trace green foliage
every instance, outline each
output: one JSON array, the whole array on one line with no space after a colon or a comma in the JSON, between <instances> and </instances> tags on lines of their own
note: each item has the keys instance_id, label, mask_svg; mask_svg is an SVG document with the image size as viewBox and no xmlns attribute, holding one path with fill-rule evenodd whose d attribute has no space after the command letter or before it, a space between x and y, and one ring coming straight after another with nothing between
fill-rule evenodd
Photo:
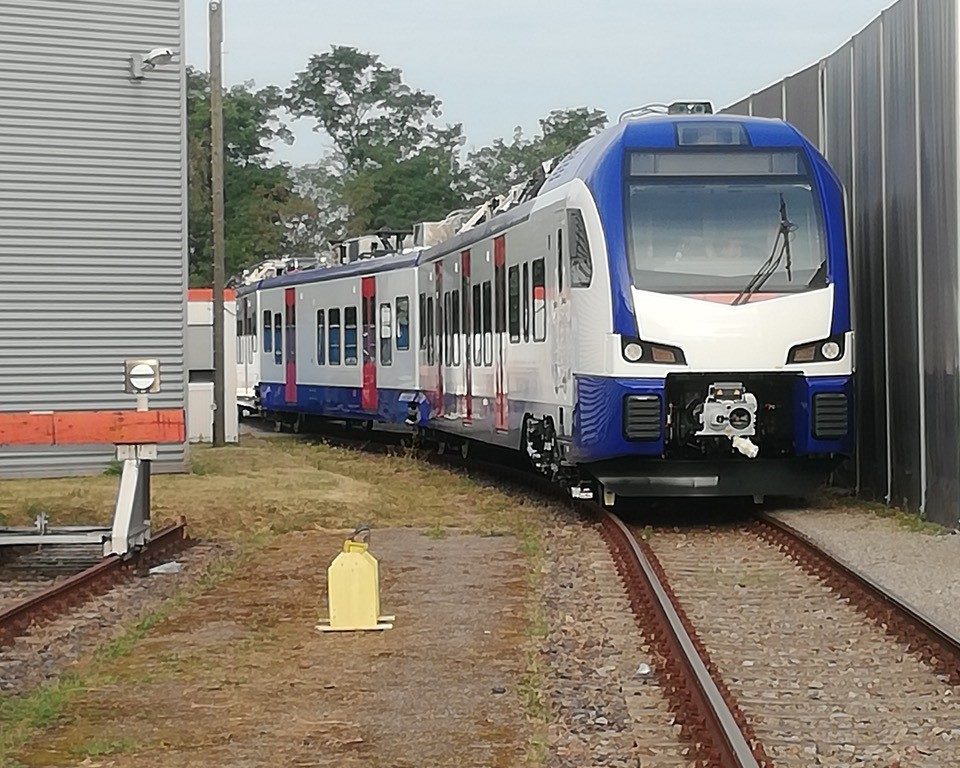
<instances>
[{"instance_id":1,"label":"green foliage","mask_svg":"<svg viewBox=\"0 0 960 768\"><path fill-rule=\"evenodd\" d=\"M517 127L510 142L498 139L491 144L469 154L467 160L470 176L468 191L471 199L484 200L507 191L511 187L531 177L542 163L561 157L598 132L605 126L607 120L604 111L580 107L573 109L551 111L547 117L540 120L540 134L528 140L524 138L521 128Z\"/></svg>"},{"instance_id":2,"label":"green foliage","mask_svg":"<svg viewBox=\"0 0 960 768\"><path fill-rule=\"evenodd\" d=\"M312 56L304 71L297 74L287 92L287 107L296 117L312 117L317 123L315 130L321 130L330 137L339 154L352 171L410 158L422 148L435 143L437 129L432 120L439 116L441 103L436 97L423 91L413 89L404 83L399 69L386 67L377 55L346 46L332 46L330 51Z\"/></svg>"},{"instance_id":3,"label":"green foliage","mask_svg":"<svg viewBox=\"0 0 960 768\"><path fill-rule=\"evenodd\" d=\"M284 93L275 85L257 90L247 83L224 91L226 272L229 276L262 259L284 255L311 258L330 240L385 229L411 229L416 222L439 219L470 201L477 202L491 197L530 177L543 162L563 155L604 126L604 112L585 108L555 110L540 121L540 133L528 140L518 128L510 141L498 140L463 157L464 136L461 125L441 125L441 102L436 96L406 84L399 69L386 66L377 55L346 46L336 46L312 56ZM210 94L207 74L187 68L187 94L191 284L209 284L212 274L212 228L210 174ZM270 143L294 141L291 133L278 117L284 107L295 117L313 118L315 130L328 136L334 149L310 166L294 169L273 162Z\"/></svg>"},{"instance_id":4,"label":"green foliage","mask_svg":"<svg viewBox=\"0 0 960 768\"><path fill-rule=\"evenodd\" d=\"M316 216L316 207L308 200L295 192L289 167L270 164L272 151L268 144L273 141L292 142L292 134L276 117L283 95L278 87L272 86L255 91L247 84L235 86L225 91L223 99L224 129L225 262L228 276L264 258L280 255L284 252L292 222ZM187 82L189 248L191 284L209 284L212 274L212 212L210 174L210 91L208 75L187 67Z\"/></svg>"}]
</instances>

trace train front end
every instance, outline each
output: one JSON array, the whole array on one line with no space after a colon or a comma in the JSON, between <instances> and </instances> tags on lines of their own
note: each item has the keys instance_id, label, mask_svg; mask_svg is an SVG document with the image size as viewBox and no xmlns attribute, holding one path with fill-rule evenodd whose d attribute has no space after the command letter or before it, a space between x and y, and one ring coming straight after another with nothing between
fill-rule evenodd
<instances>
[{"instance_id":1,"label":"train front end","mask_svg":"<svg viewBox=\"0 0 960 768\"><path fill-rule=\"evenodd\" d=\"M819 485L854 448L853 401L854 354L843 189L823 157L795 129L781 121L706 115L644 117L620 126L585 179L596 203L604 242L593 253L606 253L613 334L608 335L604 376L578 376L575 453L608 494L628 496L800 495Z\"/></svg>"}]
</instances>

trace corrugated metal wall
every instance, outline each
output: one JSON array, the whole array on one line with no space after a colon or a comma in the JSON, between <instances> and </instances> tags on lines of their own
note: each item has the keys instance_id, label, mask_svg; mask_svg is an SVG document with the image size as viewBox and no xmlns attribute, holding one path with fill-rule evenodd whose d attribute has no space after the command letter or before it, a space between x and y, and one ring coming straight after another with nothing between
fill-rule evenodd
<instances>
[{"instance_id":1,"label":"corrugated metal wall","mask_svg":"<svg viewBox=\"0 0 960 768\"><path fill-rule=\"evenodd\" d=\"M155 356L161 360L162 394L150 398L155 407L184 408L184 366L186 242L183 40L183 0L3 0L0 4L0 411L132 408L131 396L123 394L123 359ZM112 448L0 450L0 476L98 471L112 456ZM129 58L157 47L168 47L179 53L173 63L148 72L143 82L131 82ZM161 460L169 467L184 464L184 447L162 448Z\"/></svg>"},{"instance_id":2,"label":"corrugated metal wall","mask_svg":"<svg viewBox=\"0 0 960 768\"><path fill-rule=\"evenodd\" d=\"M960 516L960 321L957 231L960 213L958 153L958 0L900 0L838 51L804 71L731 106L726 112L787 118L821 148L845 184L850 204L851 246L857 320L859 441L856 481L862 494L926 513L927 518L954 525Z\"/></svg>"}]
</instances>

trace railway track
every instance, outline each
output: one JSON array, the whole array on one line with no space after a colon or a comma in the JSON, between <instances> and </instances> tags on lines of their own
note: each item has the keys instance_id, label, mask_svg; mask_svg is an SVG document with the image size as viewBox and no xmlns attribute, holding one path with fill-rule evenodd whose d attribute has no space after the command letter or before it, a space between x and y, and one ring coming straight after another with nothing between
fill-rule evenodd
<instances>
[{"instance_id":1,"label":"railway track","mask_svg":"<svg viewBox=\"0 0 960 768\"><path fill-rule=\"evenodd\" d=\"M32 626L42 623L98 594L105 592L115 583L133 573L143 571L186 544L185 523L181 521L155 535L147 547L128 558L113 555L103 558L88 549L73 547L66 550L53 547L25 554L0 568L0 648L9 645Z\"/></svg>"},{"instance_id":2,"label":"railway track","mask_svg":"<svg viewBox=\"0 0 960 768\"><path fill-rule=\"evenodd\" d=\"M708 527L639 529L593 503L577 502L584 514L597 518L626 588L635 619L652 651L655 667L644 695L662 698L672 712L674 727L690 752L664 747L683 764L745 768L749 766L882 766L891 767L960 765L960 641L929 618L826 553L788 525L770 516L745 516L733 523ZM472 456L467 461L449 455L426 457L431 463L463 467L558 497L569 498L544 479L525 470ZM380 451L389 449L380 440L339 434L331 443Z\"/></svg>"},{"instance_id":3,"label":"railway track","mask_svg":"<svg viewBox=\"0 0 960 768\"><path fill-rule=\"evenodd\" d=\"M783 523L770 518L709 528L638 530L609 512L601 512L601 524L631 598L639 624L658 650L673 710L703 765L732 766L939 766L960 764L960 676L960 644L942 628L823 552Z\"/></svg>"}]
</instances>

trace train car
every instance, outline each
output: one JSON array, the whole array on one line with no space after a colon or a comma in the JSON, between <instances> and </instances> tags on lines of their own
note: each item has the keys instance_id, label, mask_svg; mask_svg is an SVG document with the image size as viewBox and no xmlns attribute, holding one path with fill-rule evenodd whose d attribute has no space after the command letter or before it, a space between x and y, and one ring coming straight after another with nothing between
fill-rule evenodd
<instances>
[{"instance_id":1,"label":"train car","mask_svg":"<svg viewBox=\"0 0 960 768\"><path fill-rule=\"evenodd\" d=\"M257 400L257 387L260 382L260 355L258 347L260 332L258 328L259 308L259 292L252 290L237 298L237 400L238 416L241 420L259 413L259 404Z\"/></svg>"},{"instance_id":2,"label":"train car","mask_svg":"<svg viewBox=\"0 0 960 768\"><path fill-rule=\"evenodd\" d=\"M843 189L821 154L792 127L780 120L667 112L623 120L577 148L512 206L417 254L326 270L324 275L285 276L260 285L265 331L272 329L274 353L263 353L261 396L273 413L312 413L412 424L446 444L490 443L521 452L541 471L568 485L576 495L599 492L609 504L619 496L697 496L801 494L820 482L853 448L852 412L854 355ZM333 310L356 340L357 316L363 325L362 360L352 341L353 368L346 364L337 371L313 364L316 329L301 327L320 309ZM391 300L409 296L410 350L390 347L386 361L377 346L376 296ZM348 324L338 305L347 291L357 299Z\"/></svg>"},{"instance_id":3,"label":"train car","mask_svg":"<svg viewBox=\"0 0 960 768\"><path fill-rule=\"evenodd\" d=\"M264 417L275 423L277 430L286 425L298 431L309 416L404 424L412 409L420 408L417 350L412 340L417 321L414 304L416 289L415 255L391 254L348 264L279 275L240 289L239 297L257 307L260 336L258 403Z\"/></svg>"}]
</instances>

